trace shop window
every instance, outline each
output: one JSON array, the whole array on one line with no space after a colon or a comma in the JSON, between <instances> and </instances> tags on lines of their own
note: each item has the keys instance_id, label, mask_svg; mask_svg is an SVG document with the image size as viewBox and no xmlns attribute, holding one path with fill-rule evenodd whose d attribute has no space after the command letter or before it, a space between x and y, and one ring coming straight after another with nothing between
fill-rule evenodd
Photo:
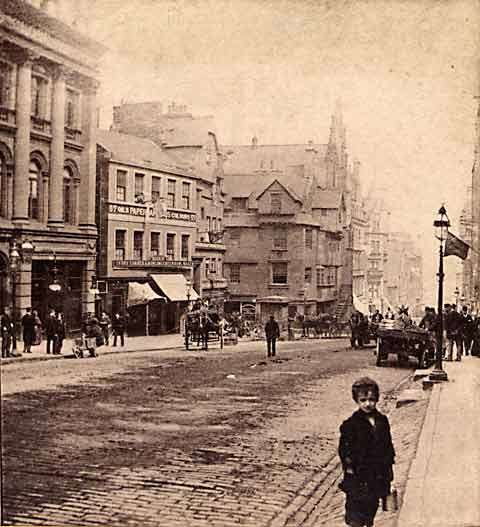
<instances>
[{"instance_id":1,"label":"shop window","mask_svg":"<svg viewBox=\"0 0 480 527\"><path fill-rule=\"evenodd\" d=\"M188 235L182 235L181 240L181 258L187 260L189 259L189 254L190 236Z\"/></svg>"},{"instance_id":2,"label":"shop window","mask_svg":"<svg viewBox=\"0 0 480 527\"><path fill-rule=\"evenodd\" d=\"M143 258L143 232L141 231L136 231L134 232L133 243L133 256L135 260L142 260Z\"/></svg>"},{"instance_id":3,"label":"shop window","mask_svg":"<svg viewBox=\"0 0 480 527\"><path fill-rule=\"evenodd\" d=\"M116 200L122 202L126 201L127 181L127 172L124 170L117 170L116 177Z\"/></svg>"},{"instance_id":4,"label":"shop window","mask_svg":"<svg viewBox=\"0 0 480 527\"><path fill-rule=\"evenodd\" d=\"M240 264L235 263L231 263L233 264L230 264L230 282L233 283L240 283Z\"/></svg>"},{"instance_id":5,"label":"shop window","mask_svg":"<svg viewBox=\"0 0 480 527\"><path fill-rule=\"evenodd\" d=\"M28 207L28 217L32 219L39 219L39 184L41 173L39 165L34 161L30 162L29 179L29 184Z\"/></svg>"},{"instance_id":6,"label":"shop window","mask_svg":"<svg viewBox=\"0 0 480 527\"><path fill-rule=\"evenodd\" d=\"M118 260L125 260L126 250L126 230L117 230L115 234L115 258Z\"/></svg>"},{"instance_id":7,"label":"shop window","mask_svg":"<svg viewBox=\"0 0 480 527\"><path fill-rule=\"evenodd\" d=\"M166 242L166 255L168 260L175 260L175 234L171 233L167 233Z\"/></svg>"},{"instance_id":8,"label":"shop window","mask_svg":"<svg viewBox=\"0 0 480 527\"><path fill-rule=\"evenodd\" d=\"M191 184L187 182L183 182L182 185L182 208L185 209L190 209L190 192Z\"/></svg>"},{"instance_id":9,"label":"shop window","mask_svg":"<svg viewBox=\"0 0 480 527\"><path fill-rule=\"evenodd\" d=\"M156 258L156 257L160 256L160 233L156 232L152 232L150 238L150 254L152 258Z\"/></svg>"},{"instance_id":10,"label":"shop window","mask_svg":"<svg viewBox=\"0 0 480 527\"><path fill-rule=\"evenodd\" d=\"M272 284L288 284L288 264L283 262L276 262L272 264Z\"/></svg>"}]
</instances>

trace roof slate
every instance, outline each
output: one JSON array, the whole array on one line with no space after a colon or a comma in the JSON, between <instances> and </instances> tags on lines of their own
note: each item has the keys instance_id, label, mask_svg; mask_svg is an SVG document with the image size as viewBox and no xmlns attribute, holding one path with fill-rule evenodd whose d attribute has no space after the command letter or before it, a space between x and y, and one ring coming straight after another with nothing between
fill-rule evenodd
<instances>
[{"instance_id":1,"label":"roof slate","mask_svg":"<svg viewBox=\"0 0 480 527\"><path fill-rule=\"evenodd\" d=\"M181 165L175 157L171 156L152 141L127 134L103 130L97 130L97 143L112 154L112 159L118 162L128 164L136 164L146 168L152 168L184 175L192 176L186 165Z\"/></svg>"}]
</instances>

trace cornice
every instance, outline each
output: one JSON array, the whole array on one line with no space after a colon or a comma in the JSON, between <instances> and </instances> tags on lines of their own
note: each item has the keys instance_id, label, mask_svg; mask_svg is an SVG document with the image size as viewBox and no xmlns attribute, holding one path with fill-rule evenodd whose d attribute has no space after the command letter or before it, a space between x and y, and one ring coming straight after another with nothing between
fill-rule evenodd
<instances>
[{"instance_id":1,"label":"cornice","mask_svg":"<svg viewBox=\"0 0 480 527\"><path fill-rule=\"evenodd\" d=\"M99 57L85 53L81 48L71 45L53 37L47 33L36 28L31 27L26 24L7 15L0 13L0 30L3 30L0 39L8 40L28 51L39 56L44 56L54 62L64 64L73 69L90 77L97 75L97 60Z\"/></svg>"}]
</instances>

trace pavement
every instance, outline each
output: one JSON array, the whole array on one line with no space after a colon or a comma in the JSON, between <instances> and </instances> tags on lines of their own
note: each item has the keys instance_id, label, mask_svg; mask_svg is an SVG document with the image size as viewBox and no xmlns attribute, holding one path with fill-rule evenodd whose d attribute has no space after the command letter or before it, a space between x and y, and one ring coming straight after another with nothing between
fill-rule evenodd
<instances>
[{"instance_id":1,"label":"pavement","mask_svg":"<svg viewBox=\"0 0 480 527\"><path fill-rule=\"evenodd\" d=\"M461 362L445 362L444 369L448 375L448 381L434 384L432 390L426 417L422 429L415 457L410 468L405 493L403 497L397 527L480 527L480 358L468 356L463 358Z\"/></svg>"},{"instance_id":2,"label":"pavement","mask_svg":"<svg viewBox=\"0 0 480 527\"><path fill-rule=\"evenodd\" d=\"M184 337L180 334L168 334L164 335L125 337L125 346L116 345L116 347L112 347L113 339L110 339L110 345L105 345L97 349L99 354L104 354L159 350L176 349L180 349L184 348ZM73 339L65 339L63 345L61 355L46 354L46 340L44 339L40 344L31 348L31 353L22 353L23 349L23 342L17 341L17 352L16 356L1 359L1 364L8 364L17 362L41 360L56 360L69 357L73 357L72 347L73 343Z\"/></svg>"}]
</instances>

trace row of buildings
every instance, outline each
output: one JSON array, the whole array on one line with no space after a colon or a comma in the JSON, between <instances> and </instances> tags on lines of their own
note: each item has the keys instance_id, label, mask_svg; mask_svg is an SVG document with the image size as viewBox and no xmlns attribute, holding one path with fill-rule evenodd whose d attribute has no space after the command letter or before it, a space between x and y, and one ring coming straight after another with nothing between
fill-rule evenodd
<instances>
[{"instance_id":1,"label":"row of buildings","mask_svg":"<svg viewBox=\"0 0 480 527\"><path fill-rule=\"evenodd\" d=\"M96 100L98 63L104 49L37 5L20 0L4 0L0 13L0 254L0 306L12 306L17 316L31 305L44 317L50 307L64 311L69 332L79 329L83 314L96 311L130 311L131 331L158 333L178 330L180 316L189 301L199 297L219 304L226 311L239 311L249 317L312 315L327 311L345 317L354 306L364 310L421 302L421 260L411 242L388 228L388 213L377 197L363 197L359 162L348 158L345 127L340 106L334 110L327 144L262 145L255 136L249 145L219 145L212 117L195 117L183 106L155 102L124 104L114 108L112 129L98 130ZM411 272L410 291L402 279Z\"/></svg>"}]
</instances>

